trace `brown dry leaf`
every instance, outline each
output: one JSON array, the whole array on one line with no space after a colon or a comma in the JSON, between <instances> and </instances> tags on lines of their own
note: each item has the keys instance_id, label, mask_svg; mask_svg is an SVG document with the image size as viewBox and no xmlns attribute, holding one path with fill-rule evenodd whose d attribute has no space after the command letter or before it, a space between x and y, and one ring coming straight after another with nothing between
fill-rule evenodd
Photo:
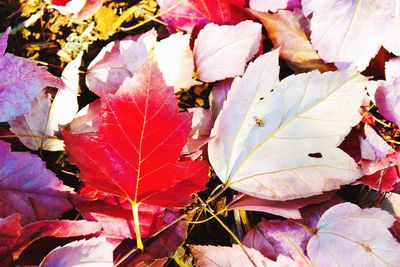
<instances>
[{"instance_id":1,"label":"brown dry leaf","mask_svg":"<svg viewBox=\"0 0 400 267\"><path fill-rule=\"evenodd\" d=\"M323 62L316 51L312 46L307 35L308 22L299 9L295 9L294 11L282 10L274 14L258 12L259 11L249 10L254 16L260 20L268 32L268 36L273 43L275 48L280 47L280 57L286 60L289 66L297 73L305 72L317 69L321 72L332 71L336 70L336 67L332 64L327 64Z\"/></svg>"}]
</instances>

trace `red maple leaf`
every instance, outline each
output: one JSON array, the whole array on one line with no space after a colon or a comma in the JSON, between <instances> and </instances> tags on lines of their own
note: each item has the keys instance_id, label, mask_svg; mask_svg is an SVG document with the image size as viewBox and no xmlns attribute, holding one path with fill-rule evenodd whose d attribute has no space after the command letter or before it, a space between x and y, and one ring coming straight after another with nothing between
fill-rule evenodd
<instances>
[{"instance_id":1,"label":"red maple leaf","mask_svg":"<svg viewBox=\"0 0 400 267\"><path fill-rule=\"evenodd\" d=\"M191 130L191 114L185 113L179 113L175 96L172 88L166 86L158 69L153 63L149 62L142 67L135 75L124 83L116 95L108 95L101 97L100 126L98 134L90 134L74 135L63 131L67 151L72 161L76 163L81 171L81 178L86 184L94 189L122 197L131 202L134 215L138 247L141 246L138 216L138 206L142 203L157 205L172 208L185 206L191 202L190 193L203 189L208 177L208 163L204 161L178 161L181 151L187 140Z\"/></svg>"}]
</instances>

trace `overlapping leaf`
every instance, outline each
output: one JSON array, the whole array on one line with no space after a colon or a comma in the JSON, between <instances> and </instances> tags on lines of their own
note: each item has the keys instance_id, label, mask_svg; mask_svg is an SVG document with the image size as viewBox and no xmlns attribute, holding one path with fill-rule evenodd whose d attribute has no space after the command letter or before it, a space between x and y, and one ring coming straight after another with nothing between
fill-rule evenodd
<instances>
[{"instance_id":1,"label":"overlapping leaf","mask_svg":"<svg viewBox=\"0 0 400 267\"><path fill-rule=\"evenodd\" d=\"M295 76L291 76L278 83L278 51L276 50L260 57L250 65L242 78L236 78L233 83L223 110L218 117L211 134L214 138L209 142L209 159L218 176L224 183L237 190L261 198L283 200L305 197L336 189L341 185L349 183L360 177L360 173L353 159L337 147L353 126L357 124L361 118L358 109L365 94L366 78L350 69L343 71L320 73L316 71Z\"/></svg>"},{"instance_id":2,"label":"overlapping leaf","mask_svg":"<svg viewBox=\"0 0 400 267\"><path fill-rule=\"evenodd\" d=\"M0 122L6 121L29 112L31 108L31 103L38 94L41 89L47 86L61 88L65 87L61 79L50 74L44 66L37 66L36 62L23 58L17 57L11 54L5 52L7 44L9 30L0 36L0 77L8 77L0 82L0 104L1 108L0 113Z\"/></svg>"},{"instance_id":3,"label":"overlapping leaf","mask_svg":"<svg viewBox=\"0 0 400 267\"><path fill-rule=\"evenodd\" d=\"M191 120L191 115L178 112L177 103L172 88L165 86L160 73L154 64L149 62L135 74L133 78L126 82L116 95L106 95L102 99L100 126L98 135L74 135L64 132L67 151L74 162L78 164L81 171L81 178L92 188L128 199L136 203L146 203L169 207L182 207L191 202L189 194L203 188L207 179L208 163L201 161L187 161L177 162L178 158L190 132Z\"/></svg>"},{"instance_id":4,"label":"overlapping leaf","mask_svg":"<svg viewBox=\"0 0 400 267\"><path fill-rule=\"evenodd\" d=\"M189 247L196 261L196 266L203 267L232 266L252 266L275 267L292 267L296 266L294 261L287 257L280 254L275 262L265 257L258 251L254 249L244 247L244 249L237 245L233 245L233 247L211 246L198 246L193 245ZM243 251L245 249L246 253Z\"/></svg>"},{"instance_id":5,"label":"overlapping leaf","mask_svg":"<svg viewBox=\"0 0 400 267\"><path fill-rule=\"evenodd\" d=\"M350 203L342 203L331 208L323 214L317 225L317 233L310 240L307 246L307 251L313 265L318 266L365 266L396 266L400 261L400 245L391 234L388 229L394 223L395 219L393 216L386 212L376 208L362 209L355 205Z\"/></svg>"},{"instance_id":6,"label":"overlapping leaf","mask_svg":"<svg viewBox=\"0 0 400 267\"><path fill-rule=\"evenodd\" d=\"M0 217L4 217L9 216L17 212L21 214L21 221L23 225L37 220L50 219L56 219L64 212L72 208L72 206L68 200L68 196L73 189L62 184L53 173L45 168L45 163L38 157L27 152L10 152L10 145L0 140L0 203L1 207L0 212Z\"/></svg>"},{"instance_id":7,"label":"overlapping leaf","mask_svg":"<svg viewBox=\"0 0 400 267\"><path fill-rule=\"evenodd\" d=\"M255 11L250 12L261 21L268 32L268 36L274 44L275 48L280 48L280 56L287 61L289 65L294 71L298 73L317 69L322 72L336 70L335 65L324 63L316 51L312 46L309 40L309 33L307 32L309 28L309 21L304 17L299 9L292 10L294 11L282 10L275 14L263 13Z\"/></svg>"},{"instance_id":8,"label":"overlapping leaf","mask_svg":"<svg viewBox=\"0 0 400 267\"><path fill-rule=\"evenodd\" d=\"M194 44L194 51L196 67L196 71L200 80L207 82L211 82L237 76L243 74L246 64L258 51L260 45L261 35L261 24L246 20L234 26L229 26L225 25L221 26L211 23L206 25L200 32Z\"/></svg>"},{"instance_id":9,"label":"overlapping leaf","mask_svg":"<svg viewBox=\"0 0 400 267\"><path fill-rule=\"evenodd\" d=\"M313 12L311 23L311 41L314 48L317 49L321 57L326 61L335 63L339 68L351 64L356 65L360 70L364 70L368 65L369 61L377 54L381 44L389 51L400 56L400 40L399 36L400 32L400 4L399 0L384 0L380 1L366 0L302 0L303 10L306 16Z\"/></svg>"},{"instance_id":10,"label":"overlapping leaf","mask_svg":"<svg viewBox=\"0 0 400 267\"><path fill-rule=\"evenodd\" d=\"M106 238L91 238L93 239L77 241L68 244L62 247L57 248L50 252L41 263L39 267L66 266L89 266L110 267L114 266L113 261L113 246L104 239Z\"/></svg>"}]
</instances>

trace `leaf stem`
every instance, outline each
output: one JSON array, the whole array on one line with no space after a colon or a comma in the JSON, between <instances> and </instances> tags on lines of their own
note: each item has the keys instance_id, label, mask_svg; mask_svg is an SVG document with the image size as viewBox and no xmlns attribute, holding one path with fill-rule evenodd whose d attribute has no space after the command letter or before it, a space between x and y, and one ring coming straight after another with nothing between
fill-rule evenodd
<instances>
[{"instance_id":1,"label":"leaf stem","mask_svg":"<svg viewBox=\"0 0 400 267\"><path fill-rule=\"evenodd\" d=\"M142 252L144 249L143 242L142 242L140 230L139 213L138 211L140 203L134 202L136 201L131 201L132 208L132 212L134 224L134 226L136 237L137 249L141 250Z\"/></svg>"},{"instance_id":2,"label":"leaf stem","mask_svg":"<svg viewBox=\"0 0 400 267\"><path fill-rule=\"evenodd\" d=\"M15 135L4 135L0 136L0 138L34 138L51 139L55 139L57 140L58 138L54 136L42 135L29 135L21 134L17 134Z\"/></svg>"}]
</instances>

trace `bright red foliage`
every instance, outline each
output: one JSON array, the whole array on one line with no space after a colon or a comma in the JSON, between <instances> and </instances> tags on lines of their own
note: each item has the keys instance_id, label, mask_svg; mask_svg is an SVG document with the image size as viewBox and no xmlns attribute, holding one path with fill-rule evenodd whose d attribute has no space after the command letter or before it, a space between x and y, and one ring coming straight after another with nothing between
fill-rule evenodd
<instances>
[{"instance_id":1,"label":"bright red foliage","mask_svg":"<svg viewBox=\"0 0 400 267\"><path fill-rule=\"evenodd\" d=\"M75 135L64 132L66 148L73 162L77 163L81 171L81 176L87 185L104 192L123 197L135 203L144 203L158 205L166 207L183 207L191 202L190 193L203 189L207 179L208 166L206 161L183 161L177 162L182 149L186 142L191 129L191 115L186 113L179 113L173 89L166 86L158 69L153 63L148 63L123 85L116 95L109 95L103 96L102 101L99 135Z\"/></svg>"},{"instance_id":2,"label":"bright red foliage","mask_svg":"<svg viewBox=\"0 0 400 267\"><path fill-rule=\"evenodd\" d=\"M243 7L247 4L245 0L222 0L218 1L212 0L182 0L179 4L179 0L157 0L160 7L160 12L164 12L175 6L172 10L160 17L172 27L184 30L191 33L196 27L197 31L210 22L213 22L220 25L227 24L236 24L246 19L247 17Z\"/></svg>"}]
</instances>

